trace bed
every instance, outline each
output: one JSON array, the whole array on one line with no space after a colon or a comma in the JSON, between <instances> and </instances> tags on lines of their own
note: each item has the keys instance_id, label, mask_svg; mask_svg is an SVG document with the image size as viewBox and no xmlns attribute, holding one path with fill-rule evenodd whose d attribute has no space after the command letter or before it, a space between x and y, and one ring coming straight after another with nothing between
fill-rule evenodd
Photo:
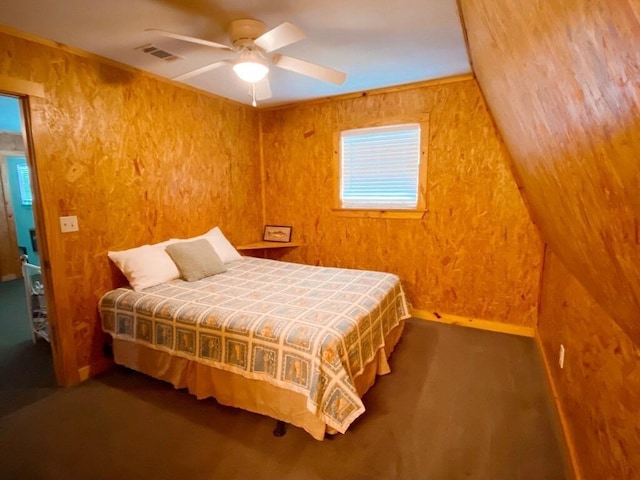
<instances>
[{"instance_id":1,"label":"bed","mask_svg":"<svg viewBox=\"0 0 640 480\"><path fill-rule=\"evenodd\" d=\"M194 281L176 279L137 291L129 287L118 288L105 294L98 303L103 329L113 338L114 362L188 390L198 398L214 397L219 403L259 413L302 428L320 441L328 433L344 432L365 410L362 397L375 381L376 377L390 372L388 359L400 338L409 310L399 278L390 273L312 266L248 257L226 263L226 271Z\"/></svg>"}]
</instances>

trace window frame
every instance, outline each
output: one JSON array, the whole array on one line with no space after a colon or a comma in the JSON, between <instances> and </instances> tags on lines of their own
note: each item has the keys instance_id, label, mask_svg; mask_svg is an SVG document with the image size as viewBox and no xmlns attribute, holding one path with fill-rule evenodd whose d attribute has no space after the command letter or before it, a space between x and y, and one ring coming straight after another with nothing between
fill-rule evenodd
<instances>
[{"instance_id":1,"label":"window frame","mask_svg":"<svg viewBox=\"0 0 640 480\"><path fill-rule=\"evenodd\" d=\"M31 186L30 171L28 166L25 162L24 164L16 164L16 168L18 179L19 190L20 192L21 204L24 206L33 206L33 198Z\"/></svg>"},{"instance_id":2,"label":"window frame","mask_svg":"<svg viewBox=\"0 0 640 480\"><path fill-rule=\"evenodd\" d=\"M341 125L334 133L334 204L332 211L339 216L348 217L389 218L422 219L427 212L427 172L429 137L429 114L424 113L417 115L409 115L390 118L383 121L363 121L355 123ZM418 198L416 207L411 209L357 208L344 207L341 200L342 166L341 138L344 131L377 127L387 127L404 124L420 124L420 144L418 178Z\"/></svg>"}]
</instances>

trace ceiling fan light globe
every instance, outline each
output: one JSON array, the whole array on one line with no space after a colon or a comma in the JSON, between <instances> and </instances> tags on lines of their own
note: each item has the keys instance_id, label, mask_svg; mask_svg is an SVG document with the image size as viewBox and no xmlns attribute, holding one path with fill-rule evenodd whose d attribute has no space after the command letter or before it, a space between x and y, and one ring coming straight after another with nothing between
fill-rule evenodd
<instances>
[{"instance_id":1,"label":"ceiling fan light globe","mask_svg":"<svg viewBox=\"0 0 640 480\"><path fill-rule=\"evenodd\" d=\"M252 61L243 61L236 63L233 67L233 69L240 79L249 83L255 83L261 81L266 76L269 71L268 66L263 63Z\"/></svg>"}]
</instances>

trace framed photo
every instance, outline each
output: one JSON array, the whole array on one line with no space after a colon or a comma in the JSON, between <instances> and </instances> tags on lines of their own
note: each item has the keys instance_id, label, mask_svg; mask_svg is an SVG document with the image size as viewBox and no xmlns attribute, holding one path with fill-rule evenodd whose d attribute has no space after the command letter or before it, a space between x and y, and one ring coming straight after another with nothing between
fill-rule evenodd
<instances>
[{"instance_id":1,"label":"framed photo","mask_svg":"<svg viewBox=\"0 0 640 480\"><path fill-rule=\"evenodd\" d=\"M286 243L291 241L292 231L292 226L270 225L265 225L263 236L263 241L278 242Z\"/></svg>"},{"instance_id":2,"label":"framed photo","mask_svg":"<svg viewBox=\"0 0 640 480\"><path fill-rule=\"evenodd\" d=\"M32 245L32 249L34 252L38 252L37 243L36 232L34 228L29 229L31 244Z\"/></svg>"}]
</instances>

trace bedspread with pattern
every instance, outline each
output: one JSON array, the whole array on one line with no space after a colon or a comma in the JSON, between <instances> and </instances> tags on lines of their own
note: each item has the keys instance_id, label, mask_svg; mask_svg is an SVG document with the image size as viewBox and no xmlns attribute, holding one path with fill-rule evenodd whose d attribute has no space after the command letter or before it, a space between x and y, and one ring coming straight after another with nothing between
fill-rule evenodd
<instances>
[{"instance_id":1,"label":"bedspread with pattern","mask_svg":"<svg viewBox=\"0 0 640 480\"><path fill-rule=\"evenodd\" d=\"M99 304L103 330L116 338L131 341L248 377L269 382L279 387L306 394L308 410L342 434L365 409L352 381L383 347L385 335L410 315L399 277L390 273L311 266L249 257L227 265L228 271L194 282L176 280L137 292L129 288L119 288L104 294Z\"/></svg>"}]
</instances>

